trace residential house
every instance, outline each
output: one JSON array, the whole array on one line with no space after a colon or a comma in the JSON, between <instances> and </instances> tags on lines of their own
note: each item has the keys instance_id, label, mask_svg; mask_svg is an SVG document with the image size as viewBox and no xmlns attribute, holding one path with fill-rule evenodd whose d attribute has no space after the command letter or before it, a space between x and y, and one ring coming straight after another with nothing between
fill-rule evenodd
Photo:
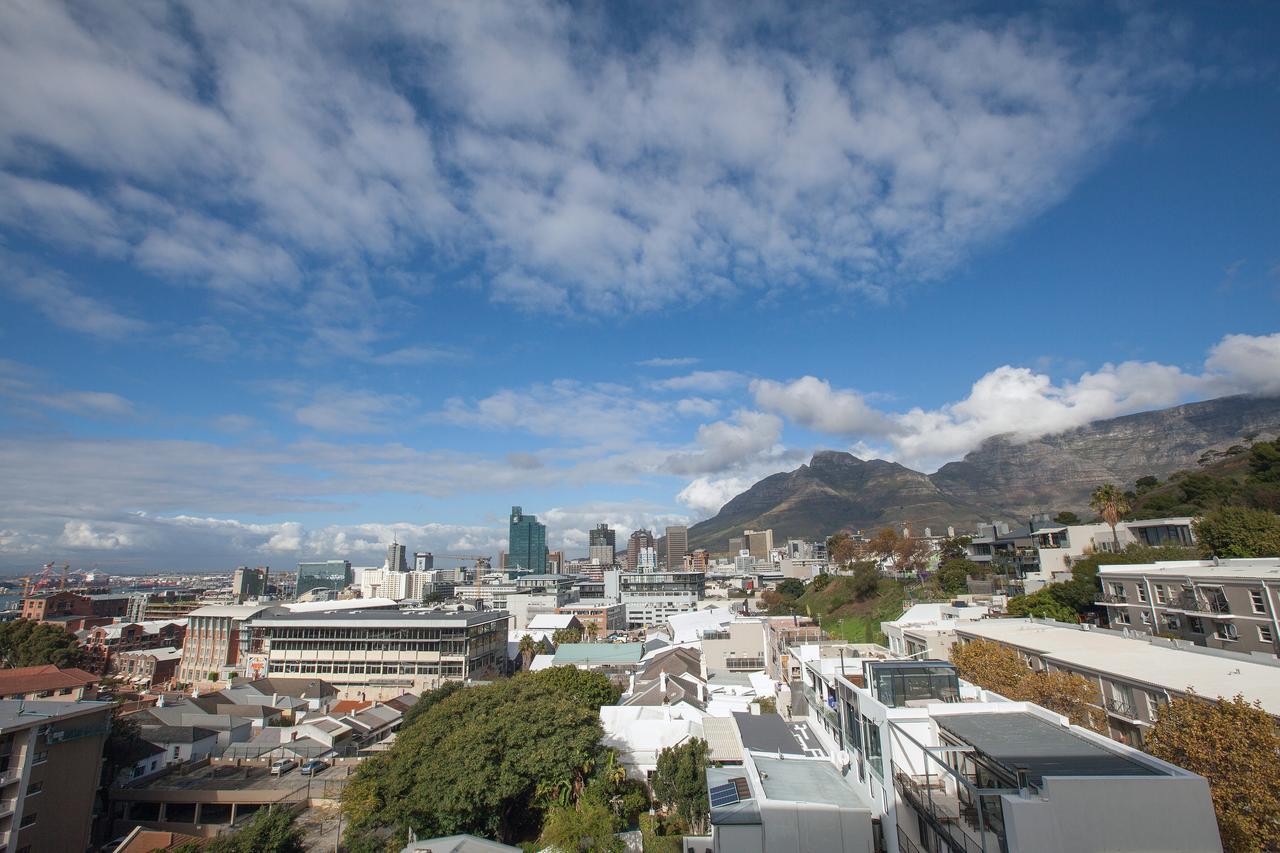
<instances>
[{"instance_id":1,"label":"residential house","mask_svg":"<svg viewBox=\"0 0 1280 853\"><path fill-rule=\"evenodd\" d=\"M47 665L9 669L0 669L0 700L29 699L48 699L72 702L96 698L99 676L78 668L61 668L51 665Z\"/></svg>"}]
</instances>

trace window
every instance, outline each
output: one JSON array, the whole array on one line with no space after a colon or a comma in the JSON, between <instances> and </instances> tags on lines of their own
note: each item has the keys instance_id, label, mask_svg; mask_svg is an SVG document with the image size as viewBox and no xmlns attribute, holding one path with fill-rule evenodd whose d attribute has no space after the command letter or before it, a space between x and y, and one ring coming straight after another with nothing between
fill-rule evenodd
<instances>
[{"instance_id":1,"label":"window","mask_svg":"<svg viewBox=\"0 0 1280 853\"><path fill-rule=\"evenodd\" d=\"M1272 628L1270 625L1259 625L1257 629L1259 640L1263 642L1271 643L1274 639Z\"/></svg>"},{"instance_id":2,"label":"window","mask_svg":"<svg viewBox=\"0 0 1280 853\"><path fill-rule=\"evenodd\" d=\"M1167 628L1171 630L1179 630L1181 627L1181 620L1179 616L1170 614L1166 614L1164 618L1165 623Z\"/></svg>"},{"instance_id":3,"label":"window","mask_svg":"<svg viewBox=\"0 0 1280 853\"><path fill-rule=\"evenodd\" d=\"M1155 599L1158 604L1166 604L1166 594L1165 587L1161 585L1154 585L1154 591Z\"/></svg>"},{"instance_id":4,"label":"window","mask_svg":"<svg viewBox=\"0 0 1280 853\"><path fill-rule=\"evenodd\" d=\"M1205 634L1202 618L1197 616L1188 616L1188 624L1191 631L1200 634Z\"/></svg>"},{"instance_id":5,"label":"window","mask_svg":"<svg viewBox=\"0 0 1280 853\"><path fill-rule=\"evenodd\" d=\"M1136 588L1137 594L1137 598L1139 602L1146 603L1148 600L1145 584L1139 583Z\"/></svg>"},{"instance_id":6,"label":"window","mask_svg":"<svg viewBox=\"0 0 1280 853\"><path fill-rule=\"evenodd\" d=\"M1147 702L1148 718L1153 721L1158 719L1162 697L1158 694L1153 692L1148 692L1146 695Z\"/></svg>"},{"instance_id":7,"label":"window","mask_svg":"<svg viewBox=\"0 0 1280 853\"><path fill-rule=\"evenodd\" d=\"M31 796L40 793L43 789L43 781L33 781L29 783L27 791L27 796Z\"/></svg>"},{"instance_id":8,"label":"window","mask_svg":"<svg viewBox=\"0 0 1280 853\"><path fill-rule=\"evenodd\" d=\"M1250 594L1251 602L1254 613L1263 614L1267 612L1265 595L1263 590L1251 589Z\"/></svg>"},{"instance_id":9,"label":"window","mask_svg":"<svg viewBox=\"0 0 1280 853\"><path fill-rule=\"evenodd\" d=\"M1151 615L1148 611L1144 610L1140 614L1142 623L1149 626L1151 623Z\"/></svg>"},{"instance_id":10,"label":"window","mask_svg":"<svg viewBox=\"0 0 1280 853\"><path fill-rule=\"evenodd\" d=\"M24 828L33 825L37 819L37 813L33 812L29 812L24 814L20 823L20 826Z\"/></svg>"},{"instance_id":11,"label":"window","mask_svg":"<svg viewBox=\"0 0 1280 853\"><path fill-rule=\"evenodd\" d=\"M1238 640L1238 633L1235 625L1228 622L1215 622L1215 636L1220 639L1226 641L1234 641Z\"/></svg>"},{"instance_id":12,"label":"window","mask_svg":"<svg viewBox=\"0 0 1280 853\"><path fill-rule=\"evenodd\" d=\"M39 764L43 763L47 761L47 751L37 751L34 755L33 764Z\"/></svg>"}]
</instances>

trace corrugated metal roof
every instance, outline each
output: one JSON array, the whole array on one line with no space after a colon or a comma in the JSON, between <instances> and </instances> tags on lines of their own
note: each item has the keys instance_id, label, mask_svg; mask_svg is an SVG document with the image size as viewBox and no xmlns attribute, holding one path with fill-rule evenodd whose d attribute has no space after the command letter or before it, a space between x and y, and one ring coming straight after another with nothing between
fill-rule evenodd
<instances>
[{"instance_id":1,"label":"corrugated metal roof","mask_svg":"<svg viewBox=\"0 0 1280 853\"><path fill-rule=\"evenodd\" d=\"M702 719L704 735L710 750L710 760L714 762L741 762L743 758L741 743L738 736L738 730L732 718L707 716Z\"/></svg>"}]
</instances>

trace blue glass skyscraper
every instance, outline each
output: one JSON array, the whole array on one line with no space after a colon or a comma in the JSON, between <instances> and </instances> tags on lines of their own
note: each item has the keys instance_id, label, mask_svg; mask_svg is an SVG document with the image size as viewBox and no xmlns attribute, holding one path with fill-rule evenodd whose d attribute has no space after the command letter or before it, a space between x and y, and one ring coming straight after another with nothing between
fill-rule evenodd
<instances>
[{"instance_id":1,"label":"blue glass skyscraper","mask_svg":"<svg viewBox=\"0 0 1280 853\"><path fill-rule=\"evenodd\" d=\"M512 506L509 528L509 544L507 562L507 569L518 568L525 571L541 574L545 572L547 564L546 527L537 521L536 516L523 514L521 506Z\"/></svg>"}]
</instances>

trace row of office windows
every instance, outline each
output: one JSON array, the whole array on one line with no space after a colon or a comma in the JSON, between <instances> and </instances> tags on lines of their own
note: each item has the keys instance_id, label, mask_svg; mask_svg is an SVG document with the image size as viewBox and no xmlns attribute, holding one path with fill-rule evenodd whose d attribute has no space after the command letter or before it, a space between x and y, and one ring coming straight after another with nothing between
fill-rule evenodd
<instances>
[{"instance_id":1,"label":"row of office windows","mask_svg":"<svg viewBox=\"0 0 1280 853\"><path fill-rule=\"evenodd\" d=\"M272 672L284 674L371 675L435 675L460 677L465 674L465 665L461 663L370 663L328 663L285 662L272 663Z\"/></svg>"},{"instance_id":2,"label":"row of office windows","mask_svg":"<svg viewBox=\"0 0 1280 853\"><path fill-rule=\"evenodd\" d=\"M260 629L255 633L275 639L331 639L354 640L382 639L391 640L432 640L474 637L495 633L500 625L495 623L487 626L448 628L318 628L314 627L280 628L276 627Z\"/></svg>"},{"instance_id":3,"label":"row of office windows","mask_svg":"<svg viewBox=\"0 0 1280 853\"><path fill-rule=\"evenodd\" d=\"M461 640L439 641L394 641L388 640L358 641L336 640L332 641L271 639L270 650L274 652L303 651L347 651L370 652L421 653L464 654L468 644Z\"/></svg>"}]
</instances>

